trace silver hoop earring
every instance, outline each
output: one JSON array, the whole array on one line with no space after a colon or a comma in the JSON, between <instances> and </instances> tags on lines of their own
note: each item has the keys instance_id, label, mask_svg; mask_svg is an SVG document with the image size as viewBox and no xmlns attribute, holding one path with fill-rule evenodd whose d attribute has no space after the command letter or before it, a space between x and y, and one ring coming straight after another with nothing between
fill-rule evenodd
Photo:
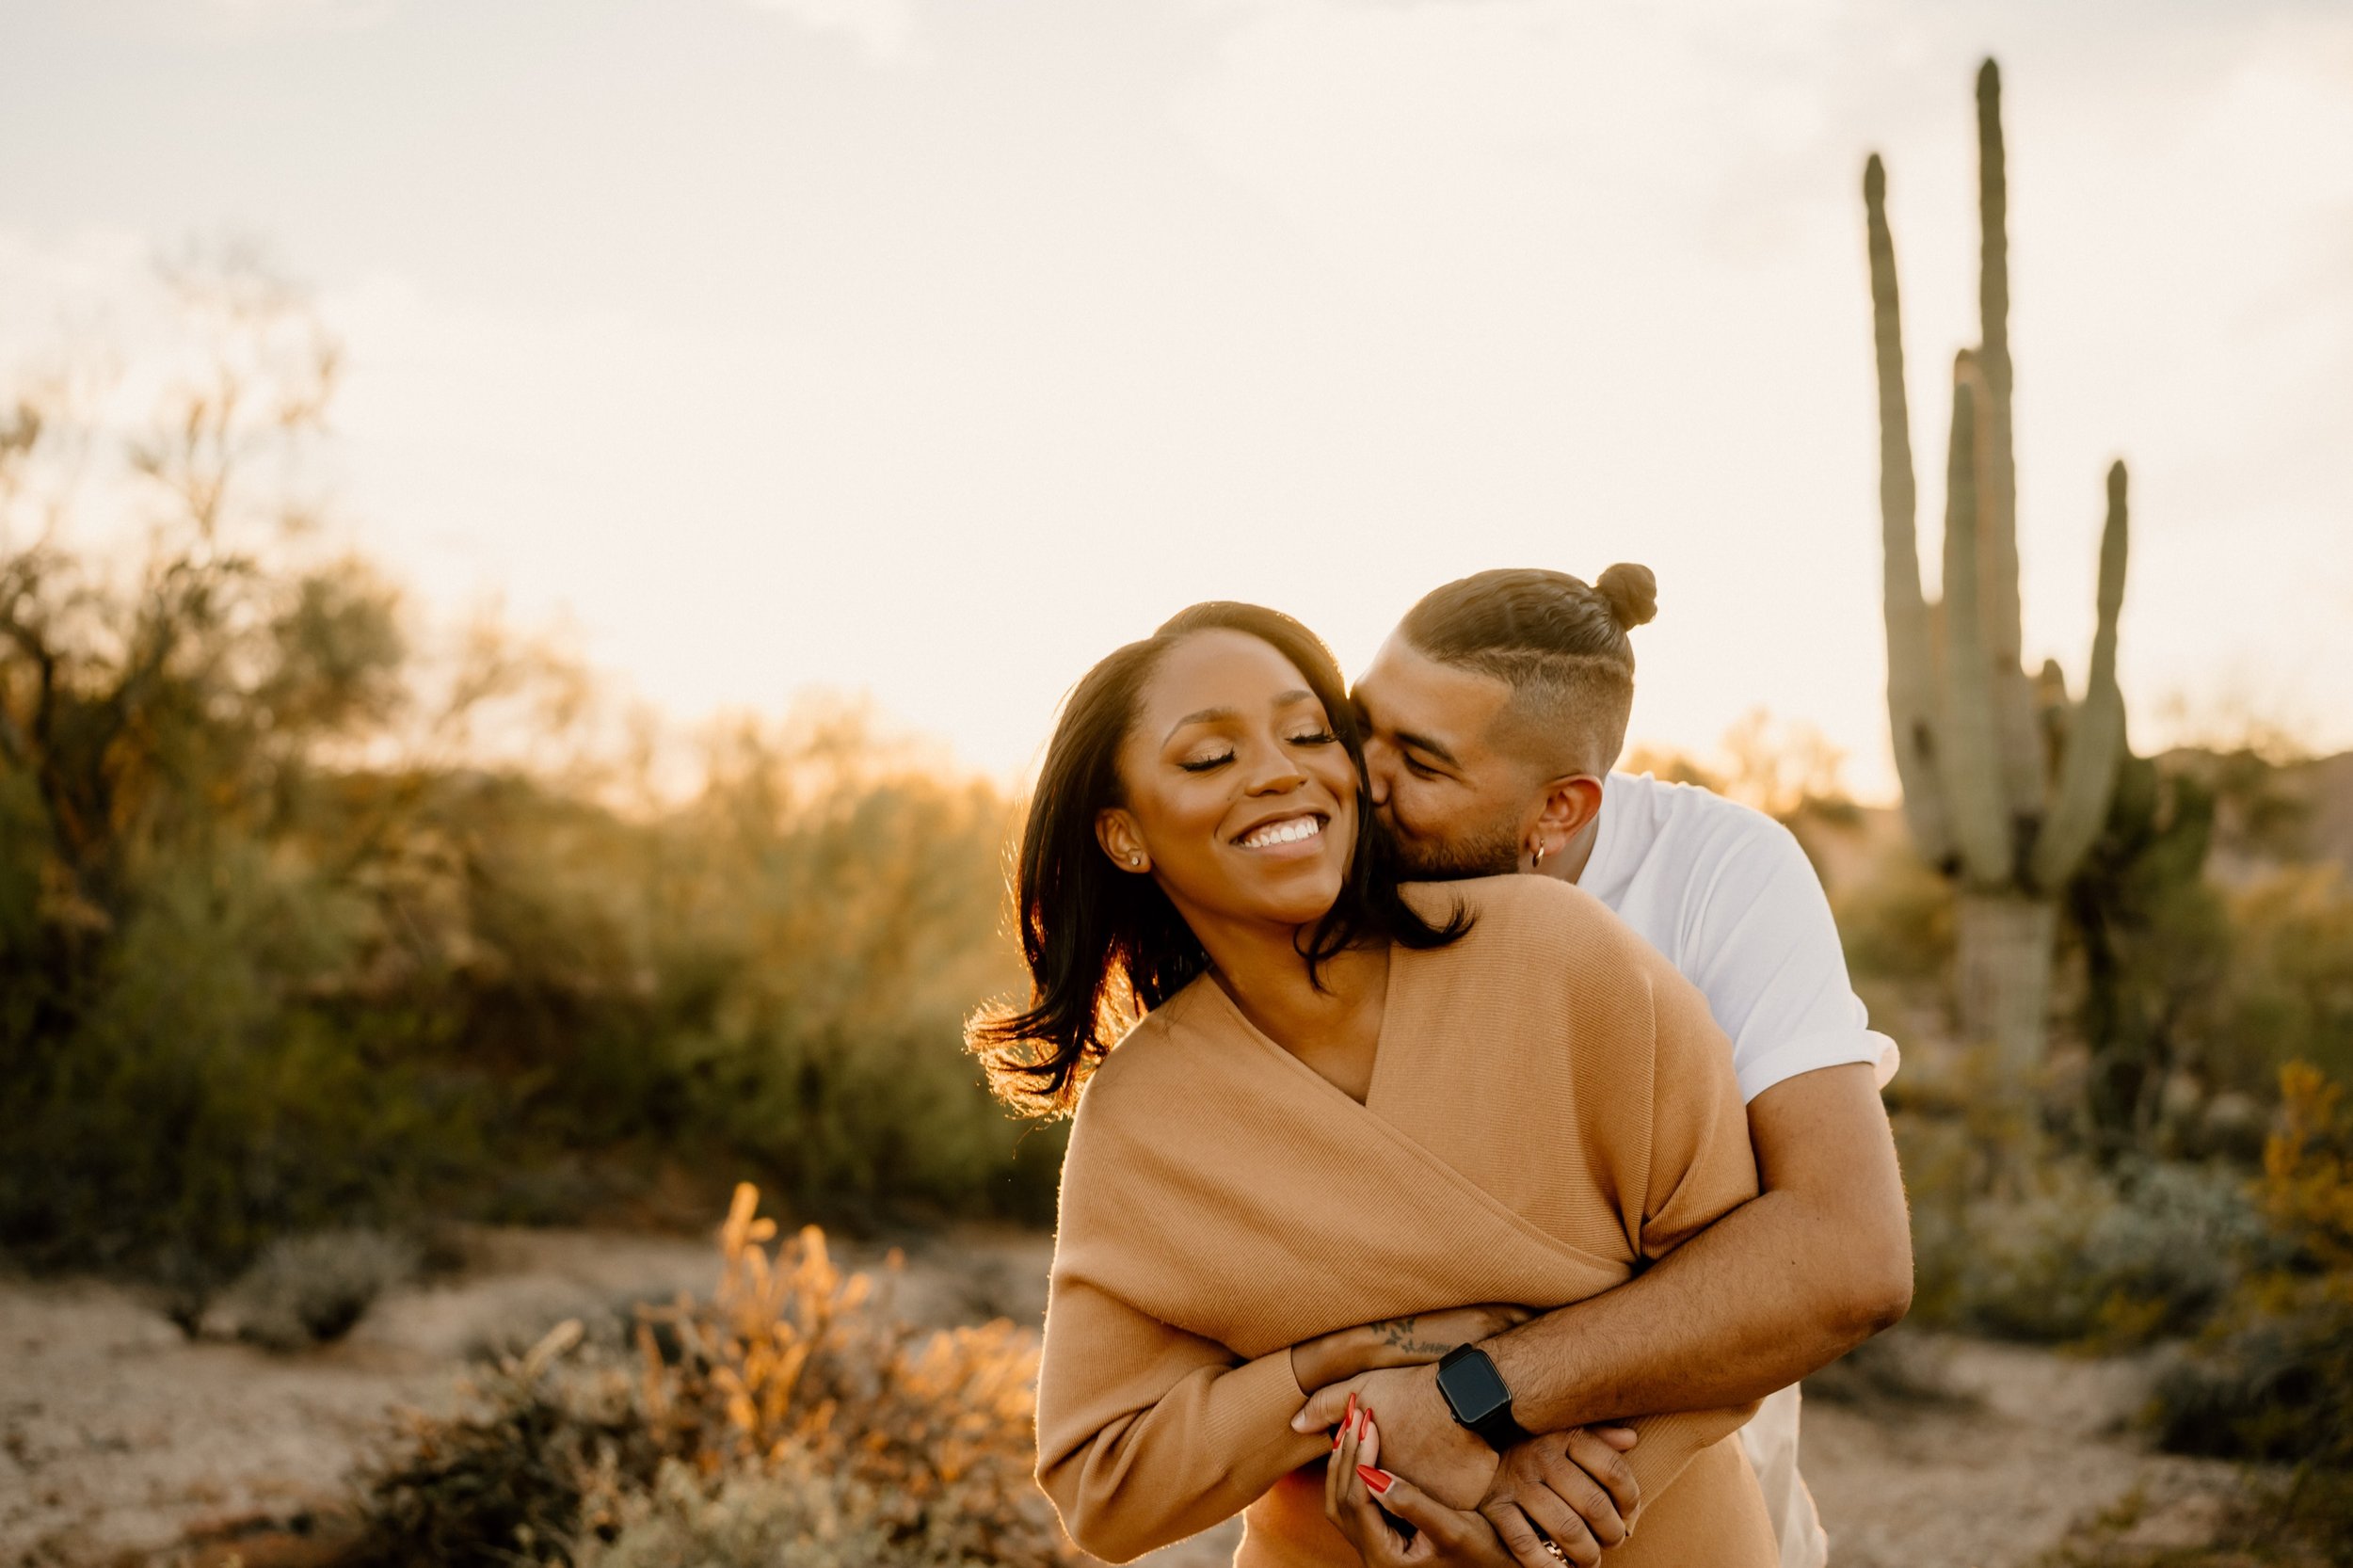
<instances>
[{"instance_id":1,"label":"silver hoop earring","mask_svg":"<svg viewBox=\"0 0 2353 1568\"><path fill-rule=\"evenodd\" d=\"M1540 842L1533 851L1533 862L1532 869L1540 870L1547 851L1545 846Z\"/></svg>"}]
</instances>

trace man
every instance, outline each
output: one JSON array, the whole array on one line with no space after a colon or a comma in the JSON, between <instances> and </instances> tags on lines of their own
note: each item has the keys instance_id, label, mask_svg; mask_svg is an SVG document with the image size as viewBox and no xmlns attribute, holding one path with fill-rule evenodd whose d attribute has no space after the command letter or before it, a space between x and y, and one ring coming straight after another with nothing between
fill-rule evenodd
<instances>
[{"instance_id":1,"label":"man","mask_svg":"<svg viewBox=\"0 0 2353 1568\"><path fill-rule=\"evenodd\" d=\"M1493 570L1435 589L1408 613L1355 688L1375 807L1413 872L1432 879L1520 872L1575 882L1625 920L1700 987L1733 1047L1763 1192L1625 1286L1483 1340L1519 1428L1542 1434L1648 1414L1765 1401L1743 1433L1787 1568L1820 1568L1827 1544L1796 1465L1799 1380L1901 1318L1910 1304L1912 1259L1905 1201L1879 1088L1896 1069L1896 1044L1865 1027L1821 887L1792 836L1772 819L1702 790L1612 772L1631 712L1633 660L1626 632L1652 617L1656 585L1645 568L1614 566L1593 585L1551 570ZM1295 1426L1335 1425L1351 1392L1379 1410L1384 1467L1421 1485L1404 1487L1442 1553L1486 1562L1501 1558L1469 1515L1441 1520L1427 1474L1493 1475L1479 1513L1523 1564L1558 1560L1529 1521L1565 1517L1555 1498L1525 1509L1518 1502L1562 1472L1561 1445L1541 1457L1507 1448L1500 1465L1459 1425L1432 1368L1372 1373L1318 1394ZM1622 1534L1607 1503L1600 1538L1558 1543L1587 1562Z\"/></svg>"}]
</instances>

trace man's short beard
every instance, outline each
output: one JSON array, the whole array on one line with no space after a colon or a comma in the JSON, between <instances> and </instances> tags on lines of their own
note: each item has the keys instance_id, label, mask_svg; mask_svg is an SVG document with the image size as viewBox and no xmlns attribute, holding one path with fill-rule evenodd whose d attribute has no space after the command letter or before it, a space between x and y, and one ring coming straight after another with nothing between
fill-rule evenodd
<instances>
[{"instance_id":1,"label":"man's short beard","mask_svg":"<svg viewBox=\"0 0 2353 1568\"><path fill-rule=\"evenodd\" d=\"M1400 833L1384 821L1378 824L1391 845L1400 872L1407 880L1440 881L1514 873L1519 870L1520 856L1516 833L1500 824L1486 828L1457 842L1443 842L1411 838Z\"/></svg>"}]
</instances>

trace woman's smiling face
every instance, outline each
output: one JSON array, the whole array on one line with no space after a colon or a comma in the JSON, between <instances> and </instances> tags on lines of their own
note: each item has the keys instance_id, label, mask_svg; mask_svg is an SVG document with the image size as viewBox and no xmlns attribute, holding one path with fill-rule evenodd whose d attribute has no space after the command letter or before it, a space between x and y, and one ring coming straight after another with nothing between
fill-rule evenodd
<instances>
[{"instance_id":1,"label":"woman's smiling face","mask_svg":"<svg viewBox=\"0 0 2353 1568\"><path fill-rule=\"evenodd\" d=\"M1192 633L1168 650L1140 694L1135 718L1117 756L1123 803L1099 813L1097 841L1122 870L1154 874L1182 915L1301 925L1318 920L1335 905L1345 880L1357 826L1359 782L1355 767L1304 675L1275 648L1246 632L1219 629Z\"/></svg>"}]
</instances>

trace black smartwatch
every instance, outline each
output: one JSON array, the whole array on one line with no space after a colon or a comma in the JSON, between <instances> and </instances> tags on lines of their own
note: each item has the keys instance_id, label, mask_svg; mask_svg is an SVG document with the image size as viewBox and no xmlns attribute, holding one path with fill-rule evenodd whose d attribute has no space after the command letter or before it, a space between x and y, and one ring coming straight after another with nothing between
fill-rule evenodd
<instances>
[{"instance_id":1,"label":"black smartwatch","mask_svg":"<svg viewBox=\"0 0 2353 1568\"><path fill-rule=\"evenodd\" d=\"M1531 1436L1516 1422L1512 1412L1511 1393L1489 1355L1476 1345L1464 1344L1446 1353L1437 1364L1437 1384L1455 1420L1499 1451Z\"/></svg>"}]
</instances>

